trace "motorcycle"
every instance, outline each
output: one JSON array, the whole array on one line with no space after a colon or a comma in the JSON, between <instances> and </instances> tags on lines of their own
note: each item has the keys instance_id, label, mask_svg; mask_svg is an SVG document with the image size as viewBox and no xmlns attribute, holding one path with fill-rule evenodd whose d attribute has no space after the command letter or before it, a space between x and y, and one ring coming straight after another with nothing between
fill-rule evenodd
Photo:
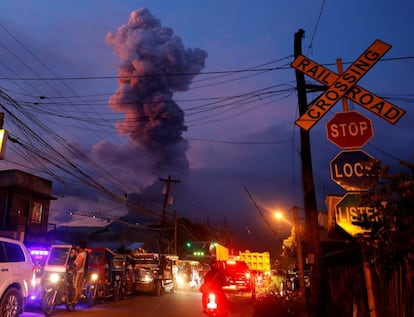
<instances>
[{"instance_id":1,"label":"motorcycle","mask_svg":"<svg viewBox=\"0 0 414 317\"><path fill-rule=\"evenodd\" d=\"M66 268L72 247L71 245L52 245L45 263L43 275L41 281L42 293L41 297L42 303L42 311L46 316L50 316L54 311L55 307L65 304L67 309L72 312L75 308L75 304L73 304L74 290L71 283L72 279L66 271Z\"/></svg>"},{"instance_id":2,"label":"motorcycle","mask_svg":"<svg viewBox=\"0 0 414 317\"><path fill-rule=\"evenodd\" d=\"M54 311L55 307L65 304L68 311L73 311L75 308L72 302L74 294L74 291L70 284L66 275L66 273L56 272L51 272L46 278L46 283L44 291L42 305L42 309L43 313L47 316L51 316Z\"/></svg>"},{"instance_id":3,"label":"motorcycle","mask_svg":"<svg viewBox=\"0 0 414 317\"><path fill-rule=\"evenodd\" d=\"M85 295L87 299L89 307L93 307L96 297L97 299L97 294L99 286L98 283L99 274L96 272L92 272L88 275L87 282L85 288Z\"/></svg>"},{"instance_id":4,"label":"motorcycle","mask_svg":"<svg viewBox=\"0 0 414 317\"><path fill-rule=\"evenodd\" d=\"M113 301L117 301L120 299L125 299L130 291L128 285L128 272L127 268L128 264L128 260L127 255L119 254L114 257L112 263L112 271L113 293Z\"/></svg>"},{"instance_id":5,"label":"motorcycle","mask_svg":"<svg viewBox=\"0 0 414 317\"><path fill-rule=\"evenodd\" d=\"M112 279L111 274L112 260L115 255L115 253L110 250L106 248L98 247L89 248L88 265L88 272L85 292L90 308L94 305L95 301L105 302L109 298L113 296Z\"/></svg>"}]
</instances>

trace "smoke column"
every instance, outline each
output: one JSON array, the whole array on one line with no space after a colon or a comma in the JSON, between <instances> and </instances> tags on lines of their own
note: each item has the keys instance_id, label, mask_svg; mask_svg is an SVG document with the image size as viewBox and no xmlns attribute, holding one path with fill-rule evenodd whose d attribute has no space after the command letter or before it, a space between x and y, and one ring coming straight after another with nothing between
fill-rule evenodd
<instances>
[{"instance_id":1,"label":"smoke column","mask_svg":"<svg viewBox=\"0 0 414 317\"><path fill-rule=\"evenodd\" d=\"M115 53L121 60L118 73L118 80L119 88L109 99L110 108L116 111L125 113L124 121L117 121L116 127L119 135L128 135L133 143L144 148L153 159L152 172L160 175L166 172L188 169L189 164L186 155L188 144L181 134L188 129L184 123L184 112L173 100L173 91L187 91L192 80L205 67L206 51L197 48L193 49L185 48L180 37L175 35L171 28L164 27L145 7L131 12L128 24L120 26L116 32L112 32L107 35L107 43L115 48Z\"/></svg>"}]
</instances>

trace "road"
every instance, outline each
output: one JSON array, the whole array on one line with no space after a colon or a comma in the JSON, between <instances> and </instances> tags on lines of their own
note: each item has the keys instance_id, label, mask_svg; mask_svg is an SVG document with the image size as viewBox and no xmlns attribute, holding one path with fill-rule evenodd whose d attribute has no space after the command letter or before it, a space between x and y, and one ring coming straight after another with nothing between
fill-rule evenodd
<instances>
[{"instance_id":1,"label":"road","mask_svg":"<svg viewBox=\"0 0 414 317\"><path fill-rule=\"evenodd\" d=\"M77 307L77 312L67 312L64 306L57 307L53 316L64 317L74 317L74 315L85 317L105 317L109 316L120 317L127 317L139 315L141 317L156 317L160 316L179 317L205 317L201 310L201 294L197 291L177 291L174 293L165 294L159 297L148 295L142 295L133 296L118 302L112 302L97 304L90 308L84 303L80 303ZM238 296L229 297L230 305L230 312L228 317L251 317L253 313L252 301L248 297ZM39 307L28 307L25 313L20 317L35 317L44 316Z\"/></svg>"}]
</instances>

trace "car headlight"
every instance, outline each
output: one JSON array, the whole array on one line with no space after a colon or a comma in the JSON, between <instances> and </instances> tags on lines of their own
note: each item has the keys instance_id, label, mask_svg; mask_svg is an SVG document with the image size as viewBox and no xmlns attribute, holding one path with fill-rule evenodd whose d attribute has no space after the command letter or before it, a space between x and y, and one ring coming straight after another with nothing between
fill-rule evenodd
<instances>
[{"instance_id":1,"label":"car headlight","mask_svg":"<svg viewBox=\"0 0 414 317\"><path fill-rule=\"evenodd\" d=\"M153 277L150 275L145 275L144 277L144 281L147 282L152 282L153 281Z\"/></svg>"},{"instance_id":2,"label":"car headlight","mask_svg":"<svg viewBox=\"0 0 414 317\"><path fill-rule=\"evenodd\" d=\"M52 283L58 283L60 280L60 275L57 273L52 273L51 275L50 273L49 280Z\"/></svg>"},{"instance_id":3,"label":"car headlight","mask_svg":"<svg viewBox=\"0 0 414 317\"><path fill-rule=\"evenodd\" d=\"M93 282L97 281L99 276L97 273L92 273L90 276L90 280Z\"/></svg>"}]
</instances>

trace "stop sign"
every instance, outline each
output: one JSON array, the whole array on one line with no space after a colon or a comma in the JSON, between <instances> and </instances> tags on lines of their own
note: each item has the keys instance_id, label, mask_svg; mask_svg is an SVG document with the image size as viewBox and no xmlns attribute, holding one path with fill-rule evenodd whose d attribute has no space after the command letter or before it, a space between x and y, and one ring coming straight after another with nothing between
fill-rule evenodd
<instances>
[{"instance_id":1,"label":"stop sign","mask_svg":"<svg viewBox=\"0 0 414 317\"><path fill-rule=\"evenodd\" d=\"M346 231L348 233L353 236L360 234L364 234L372 231L368 228L361 227L358 223L364 220L370 222L378 222L377 213L375 208L369 206L365 206L362 202L360 194L356 193L348 193L336 204L335 209L335 218L336 224Z\"/></svg>"},{"instance_id":2,"label":"stop sign","mask_svg":"<svg viewBox=\"0 0 414 317\"><path fill-rule=\"evenodd\" d=\"M342 148L361 148L372 138L373 134L372 123L370 119L355 111L344 112L336 113L328 122L326 126L328 140Z\"/></svg>"},{"instance_id":3,"label":"stop sign","mask_svg":"<svg viewBox=\"0 0 414 317\"><path fill-rule=\"evenodd\" d=\"M360 150L349 150L351 151L343 150L330 163L331 178L339 185L348 191L362 191L370 189L372 185L376 183L378 178L378 171L375 167L375 159L364 151Z\"/></svg>"}]
</instances>

